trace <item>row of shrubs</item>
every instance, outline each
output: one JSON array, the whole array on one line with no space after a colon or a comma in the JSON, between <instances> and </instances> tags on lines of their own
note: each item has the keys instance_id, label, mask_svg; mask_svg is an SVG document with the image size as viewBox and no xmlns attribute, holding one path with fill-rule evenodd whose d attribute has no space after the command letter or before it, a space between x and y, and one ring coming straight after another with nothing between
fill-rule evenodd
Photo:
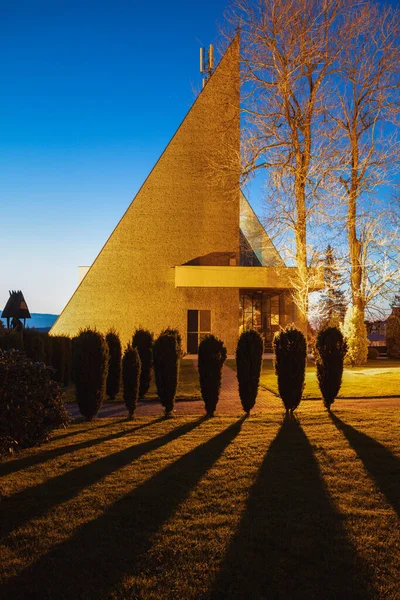
<instances>
[{"instance_id":1,"label":"row of shrubs","mask_svg":"<svg viewBox=\"0 0 400 600\"><path fill-rule=\"evenodd\" d=\"M49 336L47 332L42 332L36 329L27 328L20 331L13 330L9 331L3 328L0 330L0 349L5 350L18 350L24 352L27 358L35 362L44 363L53 369L50 373L53 380L58 382L62 386L67 386L71 383L72 375L72 339L66 336Z\"/></svg>"},{"instance_id":2,"label":"row of shrubs","mask_svg":"<svg viewBox=\"0 0 400 600\"><path fill-rule=\"evenodd\" d=\"M90 420L96 415L106 394L113 399L119 392L122 379L123 396L130 418L134 415L138 399L146 395L150 386L152 368L154 372L157 392L167 417L173 411L179 377L180 359L182 355L181 338L177 330L165 329L155 341L149 331L138 329L123 353L118 335L112 330L105 337L96 330L85 329L72 341L67 338L52 338L53 366L57 355L64 356L57 366L62 373L61 363L67 365L68 355L72 356L72 371L80 413ZM59 383L54 380L54 368L45 365L42 360L32 360L27 353L43 352L42 344L38 343L29 333L25 338L25 354L17 350L0 351L0 451L31 446L45 440L52 429L68 423L69 419L63 403L63 398ZM293 411L300 403L304 387L306 360L306 341L304 335L292 325L276 334L274 341L275 367L280 395L287 411ZM340 389L346 345L340 330L332 327L319 332L316 344L317 377L325 405L329 410ZM241 333L236 350L237 375L240 399L244 410L248 415L256 403L262 363L263 340L255 330ZM198 365L200 388L207 415L213 417L219 399L223 366L227 355L224 343L213 335L208 335L199 344ZM60 383L65 383L65 367ZM46 355L39 355L46 360Z\"/></svg>"},{"instance_id":3,"label":"row of shrubs","mask_svg":"<svg viewBox=\"0 0 400 600\"><path fill-rule=\"evenodd\" d=\"M104 337L97 331L86 329L74 339L73 348L76 397L81 414L90 419L96 415L105 396L113 398L119 393L120 383L122 378L123 399L132 418L139 398L144 398L150 386L152 367L154 371L157 393L167 416L173 411L178 384L180 359L182 355L181 338L177 330L165 329L154 342L150 331L138 329L123 353L118 335L113 330ZM293 411L300 403L304 388L307 348L305 336L293 326L289 326L275 335L274 341L275 365L280 396L287 411ZM329 327L319 332L315 346L317 377L325 405L329 410L340 389L342 379L344 359L347 347L341 331L335 327ZM239 395L244 410L248 415L256 403L262 364L263 340L254 329L241 333L236 350L236 360ZM213 417L218 401L221 387L222 369L227 353L224 343L213 335L207 335L199 345L198 366L200 389L207 415Z\"/></svg>"}]
</instances>

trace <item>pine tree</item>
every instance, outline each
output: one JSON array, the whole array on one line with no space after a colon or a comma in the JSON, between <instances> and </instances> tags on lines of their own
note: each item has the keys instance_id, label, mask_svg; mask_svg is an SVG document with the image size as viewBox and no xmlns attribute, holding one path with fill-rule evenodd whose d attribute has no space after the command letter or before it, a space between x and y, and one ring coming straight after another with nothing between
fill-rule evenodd
<instances>
[{"instance_id":1,"label":"pine tree","mask_svg":"<svg viewBox=\"0 0 400 600\"><path fill-rule=\"evenodd\" d=\"M346 309L345 295L342 289L343 283L343 278L340 273L332 247L328 244L326 251L324 273L325 287L321 297L321 310L323 317L323 321L324 325L335 326L344 320Z\"/></svg>"},{"instance_id":2,"label":"pine tree","mask_svg":"<svg viewBox=\"0 0 400 600\"><path fill-rule=\"evenodd\" d=\"M398 294L395 294L393 301L391 304L392 311L392 315L399 317L400 317L400 290Z\"/></svg>"}]
</instances>

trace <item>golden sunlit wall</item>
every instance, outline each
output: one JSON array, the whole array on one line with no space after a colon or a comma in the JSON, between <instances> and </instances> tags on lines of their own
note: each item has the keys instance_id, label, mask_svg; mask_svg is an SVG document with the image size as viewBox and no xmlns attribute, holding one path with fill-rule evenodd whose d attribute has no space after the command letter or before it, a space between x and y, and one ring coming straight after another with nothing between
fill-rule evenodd
<instances>
[{"instance_id":1,"label":"golden sunlit wall","mask_svg":"<svg viewBox=\"0 0 400 600\"><path fill-rule=\"evenodd\" d=\"M105 332L111 327L115 327L124 343L128 341L137 325L148 328L157 333L166 326L177 327L182 334L186 350L187 309L211 310L213 333L224 340L230 353L234 351L238 333L238 289L211 289L175 288L175 266L185 263L196 257L215 252L239 253L239 153L240 143L239 120L239 44L237 38L227 50L219 65L134 200L108 240L51 331L53 335L63 334L76 335L80 328L90 326Z\"/></svg>"}]
</instances>

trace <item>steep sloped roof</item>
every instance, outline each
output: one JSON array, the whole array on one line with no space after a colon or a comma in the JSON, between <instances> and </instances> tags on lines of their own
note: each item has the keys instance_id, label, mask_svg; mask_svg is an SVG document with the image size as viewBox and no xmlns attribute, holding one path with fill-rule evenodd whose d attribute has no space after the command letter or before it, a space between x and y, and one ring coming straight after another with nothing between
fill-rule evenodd
<instances>
[{"instance_id":1,"label":"steep sloped roof","mask_svg":"<svg viewBox=\"0 0 400 600\"><path fill-rule=\"evenodd\" d=\"M10 296L2 313L2 318L11 318L15 317L20 318L31 318L29 310L24 298L22 291L10 291Z\"/></svg>"}]
</instances>

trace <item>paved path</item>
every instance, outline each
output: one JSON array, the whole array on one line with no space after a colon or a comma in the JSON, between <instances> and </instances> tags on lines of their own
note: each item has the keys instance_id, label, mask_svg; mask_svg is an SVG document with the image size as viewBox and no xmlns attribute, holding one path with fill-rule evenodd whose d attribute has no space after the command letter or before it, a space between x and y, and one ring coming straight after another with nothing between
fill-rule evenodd
<instances>
[{"instance_id":1,"label":"paved path","mask_svg":"<svg viewBox=\"0 0 400 600\"><path fill-rule=\"evenodd\" d=\"M243 413L238 393L238 385L236 375L236 371L224 364L222 375L222 382L220 398L217 407L216 414L235 415ZM367 399L340 399L336 401L343 408L359 408L363 410L375 407L400 409L400 398L369 398ZM276 410L282 410L282 403L280 399L269 391L259 388L254 414ZM200 415L205 413L203 400L197 399L195 400L178 400L175 405L174 415ZM151 417L163 415L163 409L158 400L151 400L140 401L135 414L140 417ZM120 403L103 404L97 417L127 417L127 412L125 405ZM75 418L80 417L78 405L69 403L68 408L70 415ZM194 365L197 370L197 358L192 358Z\"/></svg>"}]
</instances>

